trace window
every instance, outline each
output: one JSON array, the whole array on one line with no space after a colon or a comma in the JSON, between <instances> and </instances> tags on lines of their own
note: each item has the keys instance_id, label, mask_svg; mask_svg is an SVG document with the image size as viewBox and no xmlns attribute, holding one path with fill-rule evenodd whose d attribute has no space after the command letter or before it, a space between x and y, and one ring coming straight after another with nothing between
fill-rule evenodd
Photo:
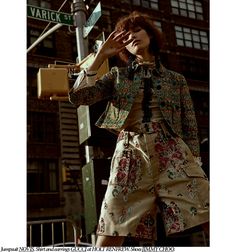
<instances>
[{"instance_id":1,"label":"window","mask_svg":"<svg viewBox=\"0 0 236 252\"><path fill-rule=\"evenodd\" d=\"M179 26L175 26L175 31L177 44L178 46L182 46L189 47L197 49L208 50L208 35L206 31L202 31L195 29L184 27Z\"/></svg>"},{"instance_id":2,"label":"window","mask_svg":"<svg viewBox=\"0 0 236 252\"><path fill-rule=\"evenodd\" d=\"M54 56L55 54L55 52L54 47L55 49L54 40L54 34L50 34L52 35L49 35L42 41L38 44L36 53L43 54L41 55ZM41 30L33 28L28 28L28 33L27 31L28 39L28 47L34 43L40 36L42 32Z\"/></svg>"},{"instance_id":3,"label":"window","mask_svg":"<svg viewBox=\"0 0 236 252\"><path fill-rule=\"evenodd\" d=\"M161 31L162 31L162 29L161 22L159 21L153 20L155 21L153 21L155 26Z\"/></svg>"},{"instance_id":4,"label":"window","mask_svg":"<svg viewBox=\"0 0 236 252\"><path fill-rule=\"evenodd\" d=\"M40 4L38 0L27 0L27 4L35 6L41 6L38 4Z\"/></svg>"},{"instance_id":5,"label":"window","mask_svg":"<svg viewBox=\"0 0 236 252\"><path fill-rule=\"evenodd\" d=\"M156 1L152 1L150 2L151 8L152 9L158 9L158 0Z\"/></svg>"},{"instance_id":6,"label":"window","mask_svg":"<svg viewBox=\"0 0 236 252\"><path fill-rule=\"evenodd\" d=\"M157 10L158 8L158 0L133 0L132 3L133 1L133 5L140 6L145 7L143 8L148 8Z\"/></svg>"},{"instance_id":7,"label":"window","mask_svg":"<svg viewBox=\"0 0 236 252\"><path fill-rule=\"evenodd\" d=\"M209 64L208 60L205 60L188 57L181 57L181 59L179 63L181 66L181 71L184 75L186 78L203 81L209 81Z\"/></svg>"},{"instance_id":8,"label":"window","mask_svg":"<svg viewBox=\"0 0 236 252\"><path fill-rule=\"evenodd\" d=\"M58 162L57 160L37 159L29 159L27 163L27 193L57 192L58 190Z\"/></svg>"},{"instance_id":9,"label":"window","mask_svg":"<svg viewBox=\"0 0 236 252\"><path fill-rule=\"evenodd\" d=\"M183 16L191 18L203 20L203 11L202 4L200 1L188 0L171 0L172 12L174 14Z\"/></svg>"},{"instance_id":10,"label":"window","mask_svg":"<svg viewBox=\"0 0 236 252\"><path fill-rule=\"evenodd\" d=\"M133 4L136 5L141 5L141 0L133 0Z\"/></svg>"},{"instance_id":11,"label":"window","mask_svg":"<svg viewBox=\"0 0 236 252\"><path fill-rule=\"evenodd\" d=\"M40 5L43 9L44 8L50 9L51 7L51 3L48 1L40 1Z\"/></svg>"},{"instance_id":12,"label":"window","mask_svg":"<svg viewBox=\"0 0 236 252\"><path fill-rule=\"evenodd\" d=\"M37 77L36 79L38 69L30 68L28 68L27 71L27 96L30 97L37 97Z\"/></svg>"},{"instance_id":13,"label":"window","mask_svg":"<svg viewBox=\"0 0 236 252\"><path fill-rule=\"evenodd\" d=\"M27 4L40 7L48 9L51 9L51 5L50 0L27 0Z\"/></svg>"},{"instance_id":14,"label":"window","mask_svg":"<svg viewBox=\"0 0 236 252\"><path fill-rule=\"evenodd\" d=\"M145 0L142 0L142 6L146 8L149 8L149 1Z\"/></svg>"},{"instance_id":15,"label":"window","mask_svg":"<svg viewBox=\"0 0 236 252\"><path fill-rule=\"evenodd\" d=\"M107 32L111 32L112 31L111 22L111 14L109 10L102 10L102 21L103 27Z\"/></svg>"},{"instance_id":16,"label":"window","mask_svg":"<svg viewBox=\"0 0 236 252\"><path fill-rule=\"evenodd\" d=\"M29 142L38 143L57 143L57 134L58 134L57 130L58 126L57 115L56 113L42 112L37 112L29 111L27 117L27 125L29 130L28 135L28 140Z\"/></svg>"},{"instance_id":17,"label":"window","mask_svg":"<svg viewBox=\"0 0 236 252\"><path fill-rule=\"evenodd\" d=\"M32 29L30 29L29 34L30 38L29 36L29 41L30 45L32 44L38 39L41 34L42 33L38 30ZM53 37L52 35L48 35L42 42L43 47L51 49L52 47L53 49Z\"/></svg>"},{"instance_id":18,"label":"window","mask_svg":"<svg viewBox=\"0 0 236 252\"><path fill-rule=\"evenodd\" d=\"M38 38L40 35L40 31L31 29L30 30L28 34L29 34L29 45L33 44Z\"/></svg>"}]
</instances>

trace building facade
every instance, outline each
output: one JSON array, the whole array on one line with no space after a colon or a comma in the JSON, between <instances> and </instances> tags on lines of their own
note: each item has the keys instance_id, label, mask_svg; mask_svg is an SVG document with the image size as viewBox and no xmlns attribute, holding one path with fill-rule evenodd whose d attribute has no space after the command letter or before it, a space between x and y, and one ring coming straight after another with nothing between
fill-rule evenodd
<instances>
[{"instance_id":1,"label":"building facade","mask_svg":"<svg viewBox=\"0 0 236 252\"><path fill-rule=\"evenodd\" d=\"M82 167L86 164L85 157L84 145L79 144L79 132L77 110L67 102L62 102L37 99L37 73L40 68L44 68L51 64L68 64L75 63L77 56L75 27L69 26L63 26L46 38L30 51L27 55L27 216L28 220L34 220L56 218L71 218L82 227L85 218L82 179ZM95 40L104 32L106 38L113 29L114 25L119 18L135 10L150 15L155 23L164 34L164 45L161 51L161 61L167 68L181 73L186 77L194 103L199 129L199 135L200 141L208 139L209 125L209 0L125 0L121 1L107 0L101 0L102 15L89 35L89 52L93 51ZM98 159L99 166L103 166L102 159L106 163L110 159L114 145L115 138L109 133L94 127L93 124L106 104L102 103L90 108L91 126L92 136L88 144L94 147L94 159ZM54 25L52 24L47 28L48 22L27 18L27 48L46 30ZM62 1L38 0L28 0L27 4L53 10L60 10L70 14L72 1L65 1L62 7ZM99 1L86 1L88 18ZM208 149L203 149L202 155L206 169L208 169ZM114 57L109 62L111 66L119 63L118 59Z\"/></svg>"}]
</instances>

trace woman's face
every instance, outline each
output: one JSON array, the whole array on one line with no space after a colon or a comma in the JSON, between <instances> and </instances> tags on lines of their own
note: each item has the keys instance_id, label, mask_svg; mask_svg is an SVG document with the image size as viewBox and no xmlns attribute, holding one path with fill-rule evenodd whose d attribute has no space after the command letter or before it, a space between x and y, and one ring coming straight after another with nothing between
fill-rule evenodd
<instances>
[{"instance_id":1,"label":"woman's face","mask_svg":"<svg viewBox=\"0 0 236 252\"><path fill-rule=\"evenodd\" d=\"M126 47L126 48L131 54L136 55L141 55L148 52L150 43L150 39L149 36L145 30L140 27L133 28L135 29L130 30L130 34L128 39L133 39L133 41L129 44Z\"/></svg>"}]
</instances>

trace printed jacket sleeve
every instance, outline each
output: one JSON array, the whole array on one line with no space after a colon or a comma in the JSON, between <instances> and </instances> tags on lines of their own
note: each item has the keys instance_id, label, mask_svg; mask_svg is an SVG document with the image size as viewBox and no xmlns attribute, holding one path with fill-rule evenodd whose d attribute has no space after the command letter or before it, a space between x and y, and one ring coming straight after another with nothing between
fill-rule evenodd
<instances>
[{"instance_id":1,"label":"printed jacket sleeve","mask_svg":"<svg viewBox=\"0 0 236 252\"><path fill-rule=\"evenodd\" d=\"M200 153L200 148L198 136L198 128L192 101L187 83L184 77L182 75L181 96L181 102L182 114L181 112L182 118L181 117L182 123L183 139L190 149L195 157L199 157Z\"/></svg>"},{"instance_id":2,"label":"printed jacket sleeve","mask_svg":"<svg viewBox=\"0 0 236 252\"><path fill-rule=\"evenodd\" d=\"M91 77L87 75L86 70L82 70L79 74L76 81L74 85L69 91L69 101L73 104L77 106L84 105L91 105L102 100L112 97L115 77L114 77L112 72L109 72L102 77L101 79L95 80L95 76L91 76Z\"/></svg>"}]
</instances>

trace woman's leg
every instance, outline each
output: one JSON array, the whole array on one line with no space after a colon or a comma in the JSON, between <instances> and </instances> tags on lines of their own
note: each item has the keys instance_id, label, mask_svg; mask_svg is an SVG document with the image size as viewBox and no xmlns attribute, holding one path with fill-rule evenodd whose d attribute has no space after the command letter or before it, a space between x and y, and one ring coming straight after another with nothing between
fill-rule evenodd
<instances>
[{"instance_id":1,"label":"woman's leg","mask_svg":"<svg viewBox=\"0 0 236 252\"><path fill-rule=\"evenodd\" d=\"M99 235L97 236L96 247L106 247L115 246L119 247L122 246L122 245L124 241L124 237L122 236L103 236Z\"/></svg>"}]
</instances>

